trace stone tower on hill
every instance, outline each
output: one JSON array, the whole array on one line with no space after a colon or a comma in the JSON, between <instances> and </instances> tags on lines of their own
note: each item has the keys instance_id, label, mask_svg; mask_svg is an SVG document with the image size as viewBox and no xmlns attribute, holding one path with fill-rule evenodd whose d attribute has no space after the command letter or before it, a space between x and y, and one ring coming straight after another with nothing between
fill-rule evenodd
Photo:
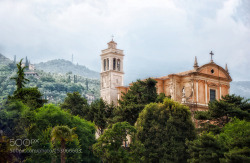
<instances>
[{"instance_id":1,"label":"stone tower on hill","mask_svg":"<svg viewBox=\"0 0 250 163\"><path fill-rule=\"evenodd\" d=\"M119 86L123 86L124 75L123 68L123 59L124 55L122 50L116 48L117 44L117 43L113 41L113 38L108 44L108 48L103 50L102 49L101 60L101 74L100 72L101 78L101 91L100 89L101 98L110 104L113 102L116 106L117 104L117 94L118 96L117 87Z\"/></svg>"}]
</instances>

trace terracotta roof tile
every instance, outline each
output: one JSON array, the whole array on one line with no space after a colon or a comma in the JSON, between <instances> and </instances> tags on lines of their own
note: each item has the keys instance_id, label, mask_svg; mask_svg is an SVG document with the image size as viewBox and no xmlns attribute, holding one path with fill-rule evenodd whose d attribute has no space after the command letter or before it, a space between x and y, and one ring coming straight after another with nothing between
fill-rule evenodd
<instances>
[{"instance_id":1,"label":"terracotta roof tile","mask_svg":"<svg viewBox=\"0 0 250 163\"><path fill-rule=\"evenodd\" d=\"M194 70L190 70L178 73L174 73L177 75L182 75L180 76L185 75L186 75L190 73L197 71L193 69Z\"/></svg>"},{"instance_id":2,"label":"terracotta roof tile","mask_svg":"<svg viewBox=\"0 0 250 163\"><path fill-rule=\"evenodd\" d=\"M170 74L171 75L177 75L181 76L186 75L190 73L197 71L193 69L194 70L190 70L178 73ZM169 75L166 76L158 77L158 79L164 79L169 78Z\"/></svg>"}]
</instances>

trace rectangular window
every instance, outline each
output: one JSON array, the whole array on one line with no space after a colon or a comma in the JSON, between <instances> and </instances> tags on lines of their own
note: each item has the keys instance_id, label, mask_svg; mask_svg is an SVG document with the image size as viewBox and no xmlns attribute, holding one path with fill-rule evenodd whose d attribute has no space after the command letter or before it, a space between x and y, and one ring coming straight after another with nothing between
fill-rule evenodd
<instances>
[{"instance_id":1,"label":"rectangular window","mask_svg":"<svg viewBox=\"0 0 250 163\"><path fill-rule=\"evenodd\" d=\"M104 59L104 71L106 71L106 59Z\"/></svg>"},{"instance_id":2,"label":"rectangular window","mask_svg":"<svg viewBox=\"0 0 250 163\"><path fill-rule=\"evenodd\" d=\"M120 71L120 59L118 59L117 62L117 70Z\"/></svg>"},{"instance_id":3,"label":"rectangular window","mask_svg":"<svg viewBox=\"0 0 250 163\"><path fill-rule=\"evenodd\" d=\"M109 70L109 59L107 57L107 70Z\"/></svg>"},{"instance_id":4,"label":"rectangular window","mask_svg":"<svg viewBox=\"0 0 250 163\"><path fill-rule=\"evenodd\" d=\"M116 58L113 58L113 70L116 70Z\"/></svg>"},{"instance_id":5,"label":"rectangular window","mask_svg":"<svg viewBox=\"0 0 250 163\"><path fill-rule=\"evenodd\" d=\"M210 101L212 101L216 100L216 90L212 89L210 89Z\"/></svg>"}]
</instances>

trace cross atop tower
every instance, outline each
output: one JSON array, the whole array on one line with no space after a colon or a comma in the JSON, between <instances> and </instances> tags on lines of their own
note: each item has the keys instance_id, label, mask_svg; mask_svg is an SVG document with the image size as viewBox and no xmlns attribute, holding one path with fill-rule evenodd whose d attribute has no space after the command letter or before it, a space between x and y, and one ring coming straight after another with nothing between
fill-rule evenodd
<instances>
[{"instance_id":1,"label":"cross atop tower","mask_svg":"<svg viewBox=\"0 0 250 163\"><path fill-rule=\"evenodd\" d=\"M113 41L114 36L112 34L111 38L112 36L112 40L108 43L108 48L111 49L109 48L113 49L117 49L116 48L117 43Z\"/></svg>"},{"instance_id":2,"label":"cross atop tower","mask_svg":"<svg viewBox=\"0 0 250 163\"><path fill-rule=\"evenodd\" d=\"M211 56L211 62L213 62L213 58L212 58L214 54L212 51L209 53Z\"/></svg>"}]
</instances>

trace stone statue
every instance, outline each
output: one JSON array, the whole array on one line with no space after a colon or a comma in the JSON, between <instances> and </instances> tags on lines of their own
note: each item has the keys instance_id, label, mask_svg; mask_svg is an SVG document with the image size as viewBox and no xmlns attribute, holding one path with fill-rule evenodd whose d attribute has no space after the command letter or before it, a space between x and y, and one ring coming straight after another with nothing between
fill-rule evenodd
<instances>
[{"instance_id":1,"label":"stone statue","mask_svg":"<svg viewBox=\"0 0 250 163\"><path fill-rule=\"evenodd\" d=\"M185 97L185 87L183 87L182 92L182 97Z\"/></svg>"},{"instance_id":2,"label":"stone statue","mask_svg":"<svg viewBox=\"0 0 250 163\"><path fill-rule=\"evenodd\" d=\"M171 80L170 87L170 91L171 99L173 99L173 82Z\"/></svg>"},{"instance_id":3,"label":"stone statue","mask_svg":"<svg viewBox=\"0 0 250 163\"><path fill-rule=\"evenodd\" d=\"M186 103L185 88L183 85L182 94L182 103Z\"/></svg>"}]
</instances>

